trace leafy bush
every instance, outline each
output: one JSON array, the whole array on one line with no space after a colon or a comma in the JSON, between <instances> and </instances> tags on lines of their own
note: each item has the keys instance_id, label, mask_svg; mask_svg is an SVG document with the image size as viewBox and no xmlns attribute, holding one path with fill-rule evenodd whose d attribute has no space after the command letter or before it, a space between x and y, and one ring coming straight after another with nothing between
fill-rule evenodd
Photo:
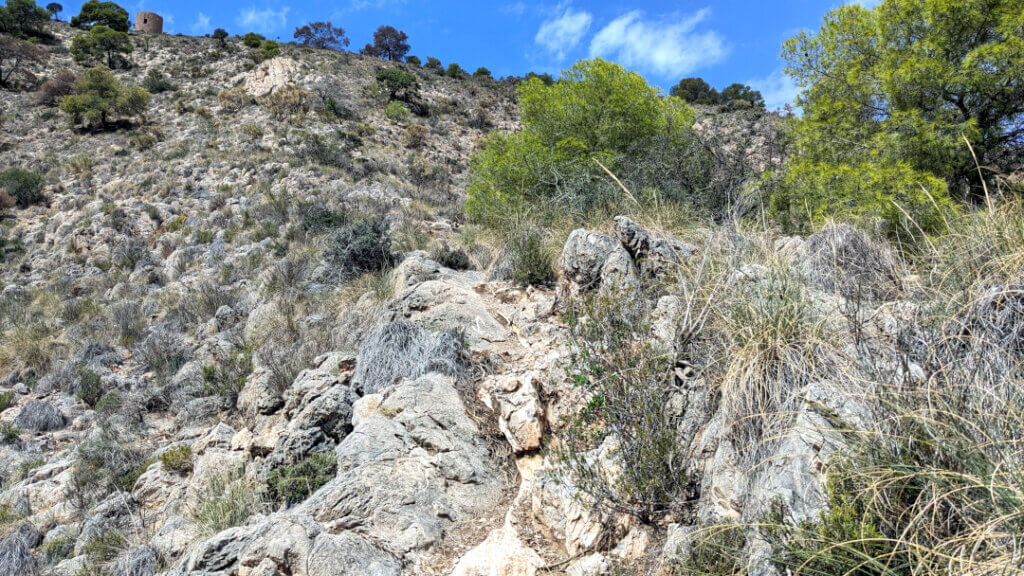
<instances>
[{"instance_id":1,"label":"leafy bush","mask_svg":"<svg viewBox=\"0 0 1024 576\"><path fill-rule=\"evenodd\" d=\"M228 32L222 28L216 28L213 32L211 37L216 40L221 47L226 46L226 40L229 36Z\"/></svg>"},{"instance_id":2,"label":"leafy bush","mask_svg":"<svg viewBox=\"0 0 1024 576\"><path fill-rule=\"evenodd\" d=\"M819 31L801 33L786 42L783 52L788 72L804 90L798 100L804 115L793 123L794 154L784 168L777 189L772 189L772 208L790 228L802 228L830 217L865 218L876 222L892 236L913 237L940 231L952 189L956 196L980 198L986 194L973 155L981 166L1013 170L1015 162L1006 150L1019 146L1021 116L1024 112L1024 68L1004 64L1024 57L1024 45L1020 42L1019 5L1011 0L991 2L883 2L870 10L860 5L844 5L828 13Z\"/></svg>"},{"instance_id":3,"label":"leafy bush","mask_svg":"<svg viewBox=\"0 0 1024 576\"><path fill-rule=\"evenodd\" d=\"M187 445L180 445L168 449L161 453L158 459L164 469L174 472L180 475L188 474L193 469L193 456L191 448Z\"/></svg>"},{"instance_id":4,"label":"leafy bush","mask_svg":"<svg viewBox=\"0 0 1024 576\"><path fill-rule=\"evenodd\" d=\"M177 90L177 86L168 80L165 75L155 68L151 68L142 82L142 87L153 94Z\"/></svg>"},{"instance_id":5,"label":"leafy bush","mask_svg":"<svg viewBox=\"0 0 1024 576\"><path fill-rule=\"evenodd\" d=\"M62 98L73 93L75 77L74 73L68 70L62 70L54 76L46 80L39 88L34 95L34 104L41 106L46 106L50 107L58 105Z\"/></svg>"},{"instance_id":6,"label":"leafy bush","mask_svg":"<svg viewBox=\"0 0 1024 576\"><path fill-rule=\"evenodd\" d=\"M541 233L533 229L529 229L521 232L512 237L506 249L510 273L510 279L514 282L525 285L543 286L553 284L556 278L556 274L553 265L554 257L544 244L544 239Z\"/></svg>"},{"instance_id":7,"label":"leafy bush","mask_svg":"<svg viewBox=\"0 0 1024 576\"><path fill-rule=\"evenodd\" d=\"M127 33L115 30L103 25L96 25L87 32L74 37L70 50L75 62L87 62L105 59L108 68L117 68L122 58L121 54L128 54L132 52L133 46Z\"/></svg>"},{"instance_id":8,"label":"leafy bush","mask_svg":"<svg viewBox=\"0 0 1024 576\"><path fill-rule=\"evenodd\" d=\"M245 34L242 38L242 43L246 46L252 48L259 48L263 41L264 37L254 32L250 32Z\"/></svg>"},{"instance_id":9,"label":"leafy bush","mask_svg":"<svg viewBox=\"0 0 1024 576\"><path fill-rule=\"evenodd\" d=\"M386 92L389 100L398 100L407 101L417 96L418 84L415 76L405 71L398 68L385 68L378 71L376 78L379 86Z\"/></svg>"},{"instance_id":10,"label":"leafy bush","mask_svg":"<svg viewBox=\"0 0 1024 576\"><path fill-rule=\"evenodd\" d=\"M146 367L165 377L172 375L188 360L189 350L181 337L166 330L154 330L140 344L135 347L135 356Z\"/></svg>"},{"instance_id":11,"label":"leafy bush","mask_svg":"<svg viewBox=\"0 0 1024 576\"><path fill-rule=\"evenodd\" d=\"M406 57L405 61L409 64L418 67L422 65L421 59L416 56L413 55Z\"/></svg>"},{"instance_id":12,"label":"leafy bush","mask_svg":"<svg viewBox=\"0 0 1024 576\"><path fill-rule=\"evenodd\" d=\"M254 103L252 96L241 86L234 88L221 90L217 95L219 104L226 110L234 112Z\"/></svg>"},{"instance_id":13,"label":"leafy bush","mask_svg":"<svg viewBox=\"0 0 1024 576\"><path fill-rule=\"evenodd\" d=\"M49 12L43 8L36 5L35 0L8 0L5 7L0 7L0 32L7 33L19 38L34 37L40 37L45 38L49 36L43 29L49 17Z\"/></svg>"},{"instance_id":14,"label":"leafy bush","mask_svg":"<svg viewBox=\"0 0 1024 576\"><path fill-rule=\"evenodd\" d=\"M473 268L473 264L468 254L462 248L453 249L448 246L446 242L436 246L431 252L431 259L445 267L455 270L468 270Z\"/></svg>"},{"instance_id":15,"label":"leafy bush","mask_svg":"<svg viewBox=\"0 0 1024 576\"><path fill-rule=\"evenodd\" d=\"M407 122L411 117L411 113L407 107L398 101L391 101L385 109L385 116L390 120L397 123Z\"/></svg>"},{"instance_id":16,"label":"leafy bush","mask_svg":"<svg viewBox=\"0 0 1024 576\"><path fill-rule=\"evenodd\" d=\"M614 171L629 188L636 190L654 188L672 200L684 200L704 179L693 139L694 112L678 98L664 98L640 76L615 64L598 59L579 62L561 75L561 81L549 86L536 77L519 86L519 104L523 128L519 133L493 133L486 139L484 149L471 159L471 175L467 190L466 212L469 217L488 226L501 227L526 219L527 212L579 216L622 197L622 192L595 160Z\"/></svg>"},{"instance_id":17,"label":"leafy bush","mask_svg":"<svg viewBox=\"0 0 1024 576\"><path fill-rule=\"evenodd\" d=\"M42 202L45 198L42 192L43 179L39 174L18 168L10 168L0 173L0 189L14 200L17 206L25 207Z\"/></svg>"},{"instance_id":18,"label":"leafy bush","mask_svg":"<svg viewBox=\"0 0 1024 576\"><path fill-rule=\"evenodd\" d=\"M666 355L655 347L650 338L649 312L641 301L609 294L571 303L567 318L570 346L569 376L583 394L584 405L566 422L561 441L552 453L557 462L556 477L577 488L606 510L629 513L645 521L652 521L680 506L685 480L680 464L685 460L676 421L669 411L668 393L673 364ZM594 450L606 450L607 459L616 463L609 467L601 463L606 458L594 457Z\"/></svg>"},{"instance_id":19,"label":"leafy bush","mask_svg":"<svg viewBox=\"0 0 1024 576\"><path fill-rule=\"evenodd\" d=\"M459 79L465 76L466 74L465 70L461 66L456 63L450 63L447 68L445 73L449 78Z\"/></svg>"},{"instance_id":20,"label":"leafy bush","mask_svg":"<svg viewBox=\"0 0 1024 576\"><path fill-rule=\"evenodd\" d=\"M423 67L428 70L430 70L440 75L444 74L445 70L440 60L434 57L428 57L426 62Z\"/></svg>"},{"instance_id":21,"label":"leafy bush","mask_svg":"<svg viewBox=\"0 0 1024 576\"><path fill-rule=\"evenodd\" d=\"M254 60L261 62L271 59L280 55L281 53L280 45L276 41L270 40L264 40L259 46L258 50L255 51Z\"/></svg>"},{"instance_id":22,"label":"leafy bush","mask_svg":"<svg viewBox=\"0 0 1024 576\"><path fill-rule=\"evenodd\" d=\"M404 144L409 148L419 148L424 145L429 134L429 130L427 127L420 124L412 124L407 127L404 138Z\"/></svg>"},{"instance_id":23,"label":"leafy bush","mask_svg":"<svg viewBox=\"0 0 1024 576\"><path fill-rule=\"evenodd\" d=\"M4 392L0 392L0 413L13 405L14 405L14 395L13 391L6 391Z\"/></svg>"},{"instance_id":24,"label":"leafy bush","mask_svg":"<svg viewBox=\"0 0 1024 576\"><path fill-rule=\"evenodd\" d=\"M121 117L132 117L142 115L148 107L151 95L139 86L124 86L108 71L98 68L93 68L82 73L76 81L74 94L64 98L60 105L60 109L69 115L74 125L84 121L87 125L101 128L106 127L111 120Z\"/></svg>"},{"instance_id":25,"label":"leafy bush","mask_svg":"<svg viewBox=\"0 0 1024 576\"><path fill-rule=\"evenodd\" d=\"M328 237L324 255L325 260L337 269L342 278L349 279L364 273L380 271L390 266L393 260L390 250L390 242L383 224L378 221L361 221L344 225L335 231Z\"/></svg>"},{"instance_id":26,"label":"leafy bush","mask_svg":"<svg viewBox=\"0 0 1024 576\"><path fill-rule=\"evenodd\" d=\"M485 78L492 79L492 74L490 70L484 67L480 67L474 71L473 76L476 78Z\"/></svg>"},{"instance_id":27,"label":"leafy bush","mask_svg":"<svg viewBox=\"0 0 1024 576\"><path fill-rule=\"evenodd\" d=\"M301 502L322 486L334 478L337 465L334 452L314 454L307 458L293 465L286 465L275 468L269 475L267 479L268 496L275 502L289 505Z\"/></svg>"},{"instance_id":28,"label":"leafy bush","mask_svg":"<svg viewBox=\"0 0 1024 576\"><path fill-rule=\"evenodd\" d=\"M105 391L103 386L101 377L95 371L85 368L79 369L79 382L77 395L78 399L86 403L89 407L94 408L103 396Z\"/></svg>"},{"instance_id":29,"label":"leafy bush","mask_svg":"<svg viewBox=\"0 0 1024 576\"><path fill-rule=\"evenodd\" d=\"M226 475L214 475L209 480L205 489L198 498L195 506L190 509L192 519L205 535L212 535L232 527L242 525L254 514L266 511L267 507L257 487L244 479Z\"/></svg>"}]
</instances>

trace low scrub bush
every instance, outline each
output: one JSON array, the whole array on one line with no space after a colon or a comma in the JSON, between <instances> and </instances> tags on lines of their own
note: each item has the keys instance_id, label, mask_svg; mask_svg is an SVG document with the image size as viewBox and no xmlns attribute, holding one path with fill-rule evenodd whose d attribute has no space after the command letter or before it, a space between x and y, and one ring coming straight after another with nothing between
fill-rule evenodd
<instances>
[{"instance_id":1,"label":"low scrub bush","mask_svg":"<svg viewBox=\"0 0 1024 576\"><path fill-rule=\"evenodd\" d=\"M237 475L214 475L209 480L205 488L190 509L190 516L199 528L202 534L208 536L235 526L243 525L253 514L266 512L268 508L261 492L254 484Z\"/></svg>"},{"instance_id":2,"label":"low scrub bush","mask_svg":"<svg viewBox=\"0 0 1024 576\"><path fill-rule=\"evenodd\" d=\"M526 285L543 286L553 284L556 278L556 273L554 267L554 256L545 244L543 236L538 230L528 229L520 232L511 238L506 249L506 254L509 270L509 278L516 283Z\"/></svg>"},{"instance_id":3,"label":"low scrub bush","mask_svg":"<svg viewBox=\"0 0 1024 576\"><path fill-rule=\"evenodd\" d=\"M390 120L397 123L402 123L408 121L411 117L411 113L407 107L401 103L396 101L393 101L387 105L385 109L385 116Z\"/></svg>"},{"instance_id":4,"label":"low scrub bush","mask_svg":"<svg viewBox=\"0 0 1024 576\"><path fill-rule=\"evenodd\" d=\"M293 465L283 465L272 470L267 479L268 496L274 501L282 504L289 505L301 502L322 486L334 478L337 466L336 457L333 452L315 454Z\"/></svg>"},{"instance_id":5,"label":"low scrub bush","mask_svg":"<svg viewBox=\"0 0 1024 576\"><path fill-rule=\"evenodd\" d=\"M36 105L50 107L57 106L64 97L73 93L75 78L74 73L68 70L62 70L55 75L44 82L34 94L34 101Z\"/></svg>"},{"instance_id":6,"label":"low scrub bush","mask_svg":"<svg viewBox=\"0 0 1024 576\"><path fill-rule=\"evenodd\" d=\"M306 114L310 109L310 102L308 93L297 85L287 85L263 97L259 101L260 105L268 110L274 119L283 119L293 115Z\"/></svg>"},{"instance_id":7,"label":"low scrub bush","mask_svg":"<svg viewBox=\"0 0 1024 576\"><path fill-rule=\"evenodd\" d=\"M13 199L17 206L25 207L43 202L45 198L42 191L43 185L43 178L39 174L19 168L9 168L0 173L0 190Z\"/></svg>"},{"instance_id":8,"label":"low scrub bush","mask_svg":"<svg viewBox=\"0 0 1024 576\"><path fill-rule=\"evenodd\" d=\"M391 266L393 259L390 248L390 241L383 224L378 221L360 221L342 226L328 236L324 253L324 259L335 267L339 276L344 279L350 279L363 273L380 271Z\"/></svg>"},{"instance_id":9,"label":"low scrub bush","mask_svg":"<svg viewBox=\"0 0 1024 576\"><path fill-rule=\"evenodd\" d=\"M686 447L681 445L676 420L669 411L668 394L673 365L665 353L655 348L650 339L649 312L643 303L634 299L607 295L572 302L566 316L570 342L569 376L582 393L582 403L577 413L565 421L560 444L551 451L557 465L555 478L577 488L605 510L631 514L645 521L654 521L682 505L685 479L682 469ZM604 466L594 452L599 450L606 451L606 459L615 463Z\"/></svg>"},{"instance_id":10,"label":"low scrub bush","mask_svg":"<svg viewBox=\"0 0 1024 576\"><path fill-rule=\"evenodd\" d=\"M168 449L161 453L158 459L164 469L181 475L185 475L192 471L193 465L193 454L191 448L187 445L180 445Z\"/></svg>"},{"instance_id":11,"label":"low scrub bush","mask_svg":"<svg viewBox=\"0 0 1024 576\"><path fill-rule=\"evenodd\" d=\"M168 80L166 76L158 70L154 68L149 70L141 85L146 90L154 94L177 90L177 86Z\"/></svg>"}]
</instances>

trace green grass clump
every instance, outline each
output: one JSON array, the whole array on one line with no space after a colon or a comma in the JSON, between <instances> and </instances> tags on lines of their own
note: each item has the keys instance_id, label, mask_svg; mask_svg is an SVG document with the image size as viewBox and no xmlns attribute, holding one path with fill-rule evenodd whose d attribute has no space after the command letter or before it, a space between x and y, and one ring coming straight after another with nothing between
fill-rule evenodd
<instances>
[{"instance_id":1,"label":"green grass clump","mask_svg":"<svg viewBox=\"0 0 1024 576\"><path fill-rule=\"evenodd\" d=\"M158 459L164 469L174 472L180 475L188 474L193 469L193 454L190 446L184 445L169 448L161 454Z\"/></svg>"},{"instance_id":2,"label":"green grass clump","mask_svg":"<svg viewBox=\"0 0 1024 576\"><path fill-rule=\"evenodd\" d=\"M311 456L293 465L280 466L272 471L268 477L267 484L269 497L274 501L288 505L301 502L323 485L334 478L336 467L336 456L332 453L319 453Z\"/></svg>"}]
</instances>

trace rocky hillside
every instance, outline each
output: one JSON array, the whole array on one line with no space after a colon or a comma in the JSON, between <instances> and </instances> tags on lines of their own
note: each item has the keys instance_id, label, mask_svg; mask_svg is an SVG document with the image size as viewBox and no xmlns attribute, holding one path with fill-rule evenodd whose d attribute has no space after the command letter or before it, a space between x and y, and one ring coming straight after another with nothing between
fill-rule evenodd
<instances>
[{"instance_id":1,"label":"rocky hillside","mask_svg":"<svg viewBox=\"0 0 1024 576\"><path fill-rule=\"evenodd\" d=\"M469 157L487 131L517 129L513 83L485 78L455 78L353 54L286 45L282 54L256 65L238 40L135 35L131 66L115 75L155 92L144 121L98 132L77 128L30 92L3 92L0 170L15 167L43 175L45 202L13 209L0 223L0 571L11 574L151 576L156 574L224 576L640 574L780 574L800 556L780 556L779 533L764 523L808 527L844 510L834 471L863 449L858 432L901 433L890 394L953 381L959 398L985 415L1014 393L1004 380L1019 359L1020 300L1009 279L987 267L992 252L959 263L986 269L985 285L960 280L956 299L948 284L852 226L831 225L804 240L734 223L699 226L668 210L621 216L551 237L558 280L527 287L509 280L517 249L464 221L462 206ZM717 187L737 187L781 156L774 116L704 110L697 126L725 162L754 158ZM396 66L416 76L415 104L396 113L377 74ZM78 68L66 53L72 30L55 23L56 44L40 79ZM1013 536L995 529L986 550L1012 550ZM963 248L948 237L942 255ZM929 407L945 396L930 389ZM993 395L973 398L982 383Z\"/></svg>"}]
</instances>

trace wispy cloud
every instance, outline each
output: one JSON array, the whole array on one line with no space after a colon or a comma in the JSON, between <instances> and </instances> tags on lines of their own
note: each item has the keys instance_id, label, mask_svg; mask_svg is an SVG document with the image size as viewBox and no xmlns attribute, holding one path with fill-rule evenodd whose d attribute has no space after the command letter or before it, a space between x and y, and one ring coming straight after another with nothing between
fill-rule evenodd
<instances>
[{"instance_id":1,"label":"wispy cloud","mask_svg":"<svg viewBox=\"0 0 1024 576\"><path fill-rule=\"evenodd\" d=\"M527 8L525 2L518 1L501 6L500 12L518 17L522 16L526 12Z\"/></svg>"},{"instance_id":2,"label":"wispy cloud","mask_svg":"<svg viewBox=\"0 0 1024 576\"><path fill-rule=\"evenodd\" d=\"M209 17L203 13L199 12L194 23L191 26L191 31L196 35L205 34L211 32L210 27L211 22Z\"/></svg>"},{"instance_id":3,"label":"wispy cloud","mask_svg":"<svg viewBox=\"0 0 1024 576\"><path fill-rule=\"evenodd\" d=\"M786 74L781 69L777 69L765 78L750 80L749 85L753 88L760 91L765 101L766 108L770 110L781 108L788 104L795 105L795 100L800 91L793 78Z\"/></svg>"},{"instance_id":4,"label":"wispy cloud","mask_svg":"<svg viewBox=\"0 0 1024 576\"><path fill-rule=\"evenodd\" d=\"M591 57L599 56L612 59L623 65L668 78L677 78L690 73L699 68L717 63L725 57L727 49L723 38L713 30L698 32L697 27L710 13L710 9L704 9L679 21L676 17L656 20L644 20L642 11L632 11L612 21L598 32L592 40L590 48Z\"/></svg>"},{"instance_id":5,"label":"wispy cloud","mask_svg":"<svg viewBox=\"0 0 1024 576\"><path fill-rule=\"evenodd\" d=\"M373 8L380 9L385 7L390 4L404 4L406 0L349 0L347 8L350 10L361 10L369 8Z\"/></svg>"},{"instance_id":6,"label":"wispy cloud","mask_svg":"<svg viewBox=\"0 0 1024 576\"><path fill-rule=\"evenodd\" d=\"M258 9L254 5L240 12L236 20L239 26L251 29L261 30L266 32L279 30L285 27L286 23L287 14L291 8L286 6L276 10L268 7L263 9Z\"/></svg>"},{"instance_id":7,"label":"wispy cloud","mask_svg":"<svg viewBox=\"0 0 1024 576\"><path fill-rule=\"evenodd\" d=\"M535 37L535 43L541 46L558 59L564 58L567 53L579 44L589 29L593 19L590 13L583 11L575 11L571 7L560 5L557 11L559 15L542 23Z\"/></svg>"}]
</instances>

